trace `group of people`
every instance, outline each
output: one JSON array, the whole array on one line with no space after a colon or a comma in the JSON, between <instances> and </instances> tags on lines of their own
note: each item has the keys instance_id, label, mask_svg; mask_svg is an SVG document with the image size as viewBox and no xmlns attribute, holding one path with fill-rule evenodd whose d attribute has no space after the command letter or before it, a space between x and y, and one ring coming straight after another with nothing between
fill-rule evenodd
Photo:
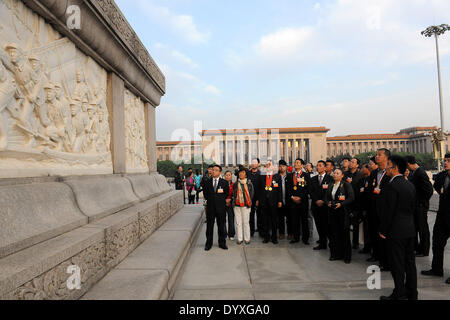
<instances>
[{"instance_id":1,"label":"group of people","mask_svg":"<svg viewBox=\"0 0 450 320\"><path fill-rule=\"evenodd\" d=\"M187 173L184 177L183 168L180 164L177 169L174 179L175 185L176 190L183 190L183 192L187 192L188 198L188 204L199 204L199 195L202 191L201 185L202 175L200 174L200 170L196 169L194 174L193 168L189 168Z\"/></svg>"},{"instance_id":2,"label":"group of people","mask_svg":"<svg viewBox=\"0 0 450 320\"><path fill-rule=\"evenodd\" d=\"M338 168L332 160L319 160L313 172L313 164L307 164L301 159L296 159L291 170L284 160L280 160L277 167L269 158L261 171L259 159L253 159L250 170L240 165L236 172L236 182L232 181L233 172L227 171L222 177L222 168L218 165L211 165L199 183L206 203L207 229L205 251L212 248L214 223L217 219L219 247L227 250L226 237L233 241L236 232L238 244L250 244L253 233L258 232L264 243L278 244L278 240L287 238L291 244L302 242L309 246L312 225L308 216L312 214L319 237L314 250L330 250L330 261L342 260L346 263L351 263L352 249L359 249L359 232L361 223L364 236L364 246L358 253L369 254L368 262L378 262L382 271L391 271L395 285L392 295L380 297L388 300L407 299L416 300L418 296L415 258L428 256L430 249L430 233L428 223L429 202L434 190L439 194L439 207L434 228L432 245L433 255L432 269L422 271L423 275L443 277L444 247L450 235L450 154L445 155L445 170L434 177L434 187L424 169L419 166L413 156L404 157L393 155L388 149L382 148L363 166L358 158L345 158ZM450 285L450 277L446 282Z\"/></svg>"}]
</instances>

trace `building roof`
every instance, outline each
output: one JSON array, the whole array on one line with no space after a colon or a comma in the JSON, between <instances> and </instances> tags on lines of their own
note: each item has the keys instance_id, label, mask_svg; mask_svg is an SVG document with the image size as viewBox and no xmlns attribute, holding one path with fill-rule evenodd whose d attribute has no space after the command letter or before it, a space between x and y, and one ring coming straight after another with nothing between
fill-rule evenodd
<instances>
[{"instance_id":1,"label":"building roof","mask_svg":"<svg viewBox=\"0 0 450 320\"><path fill-rule=\"evenodd\" d=\"M220 129L206 130L202 130L201 134L202 136L207 135L223 135L227 133L244 134L261 133L259 132L267 133L271 134L271 131L278 130L279 133L302 133L327 132L331 130L323 126L321 127L305 127L283 128L270 128L236 129Z\"/></svg>"},{"instance_id":2,"label":"building roof","mask_svg":"<svg viewBox=\"0 0 450 320\"><path fill-rule=\"evenodd\" d=\"M360 135L353 135L341 136L329 137L328 136L327 141L344 141L363 140L397 140L401 140L410 139L411 137L410 135L400 134L362 134Z\"/></svg>"},{"instance_id":3,"label":"building roof","mask_svg":"<svg viewBox=\"0 0 450 320\"><path fill-rule=\"evenodd\" d=\"M156 144L156 146L167 146L186 145L193 145L191 146L197 145L201 145L202 143L202 141L157 141Z\"/></svg>"}]
</instances>

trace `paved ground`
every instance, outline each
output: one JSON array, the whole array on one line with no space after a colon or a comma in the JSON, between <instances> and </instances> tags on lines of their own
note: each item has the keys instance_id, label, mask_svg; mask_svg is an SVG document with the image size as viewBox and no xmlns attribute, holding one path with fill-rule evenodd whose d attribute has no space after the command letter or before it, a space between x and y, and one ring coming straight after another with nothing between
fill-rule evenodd
<instances>
[{"instance_id":1,"label":"paved ground","mask_svg":"<svg viewBox=\"0 0 450 320\"><path fill-rule=\"evenodd\" d=\"M254 237L250 245L246 246L227 241L229 250L225 251L217 247L217 232L214 233L214 247L208 252L204 251L206 223L204 225L182 271L172 299L202 300L207 299L229 300L234 299L275 299L305 300L310 299L378 299L380 295L388 295L392 292L393 284L390 273L382 273L382 290L371 290L367 289L366 281L369 276L366 272L369 263L365 261L368 256L359 254L354 249L353 262L348 266L341 261L329 262L329 251L312 251L312 245L306 246L302 244L290 245L287 240L282 240L277 246L271 243L263 244L260 238ZM450 299L450 285L446 285L443 278L430 278L419 276L419 299ZM429 269L431 262L431 257L416 259L418 273L424 269ZM450 276L450 245L446 249L445 272L445 279ZM430 226L434 225L435 214L430 214ZM315 233L314 242L319 237Z\"/></svg>"}]
</instances>

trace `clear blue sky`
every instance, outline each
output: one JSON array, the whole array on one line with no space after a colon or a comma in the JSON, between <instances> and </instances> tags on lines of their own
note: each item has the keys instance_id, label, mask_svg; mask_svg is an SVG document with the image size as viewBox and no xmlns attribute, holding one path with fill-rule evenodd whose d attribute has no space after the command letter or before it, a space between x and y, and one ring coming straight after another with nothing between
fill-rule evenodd
<instances>
[{"instance_id":1,"label":"clear blue sky","mask_svg":"<svg viewBox=\"0 0 450 320\"><path fill-rule=\"evenodd\" d=\"M157 110L157 140L179 140L176 133L183 129L193 134L194 121L203 121L203 129L312 126L325 126L331 129L329 136L362 133L393 133L404 127L439 125L439 113L435 49L434 40L421 36L420 31L433 24L450 23L450 0L332 0L328 1L284 0L115 0L166 77L167 92ZM440 38L441 67L447 131L450 125L450 31Z\"/></svg>"}]
</instances>

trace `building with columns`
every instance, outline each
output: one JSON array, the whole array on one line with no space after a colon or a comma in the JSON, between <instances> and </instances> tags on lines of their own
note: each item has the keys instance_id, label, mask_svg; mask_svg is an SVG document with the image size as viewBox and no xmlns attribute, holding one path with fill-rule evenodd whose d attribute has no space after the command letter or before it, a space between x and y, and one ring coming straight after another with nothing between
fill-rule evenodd
<instances>
[{"instance_id":1,"label":"building with columns","mask_svg":"<svg viewBox=\"0 0 450 320\"><path fill-rule=\"evenodd\" d=\"M298 157L315 164L319 160L345 154L355 155L361 153L375 151L380 148L388 148L394 152L427 153L433 152L432 139L430 132L437 127L414 127L403 129L395 134L368 134L326 137L328 129L324 127L300 127L296 128L236 129L206 130L201 131L202 141L175 141L157 142L157 161L169 160L188 163L194 157L197 163L201 163L202 151L204 160L211 160L226 167L232 167L240 164L249 165L253 158L258 157L263 163L269 156L275 161L284 158L290 165ZM450 136L447 134L447 151L450 144Z\"/></svg>"}]
</instances>

